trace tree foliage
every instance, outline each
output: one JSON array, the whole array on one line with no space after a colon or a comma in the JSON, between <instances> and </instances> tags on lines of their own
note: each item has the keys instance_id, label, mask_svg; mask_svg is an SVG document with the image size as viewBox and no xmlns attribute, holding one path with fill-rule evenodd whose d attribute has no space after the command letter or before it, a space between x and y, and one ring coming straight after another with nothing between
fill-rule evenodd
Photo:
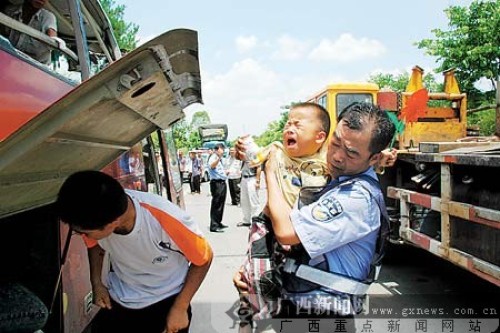
<instances>
[{"instance_id":1,"label":"tree foliage","mask_svg":"<svg viewBox=\"0 0 500 333\"><path fill-rule=\"evenodd\" d=\"M191 122L191 127L197 129L201 125L210 124L211 122L210 117L207 111L198 111L193 114Z\"/></svg>"},{"instance_id":2,"label":"tree foliage","mask_svg":"<svg viewBox=\"0 0 500 333\"><path fill-rule=\"evenodd\" d=\"M198 111L193 114L192 119L190 124L184 119L175 124L173 128L173 134L176 147L186 152L201 147L202 144L198 129L199 126L205 124L209 124L211 123L209 115L207 111Z\"/></svg>"},{"instance_id":3,"label":"tree foliage","mask_svg":"<svg viewBox=\"0 0 500 333\"><path fill-rule=\"evenodd\" d=\"M289 110L281 113L280 119L272 122L268 124L267 129L260 135L255 137L255 141L258 145L262 147L266 146L272 142L277 141L282 141L283 130L285 125L288 120Z\"/></svg>"},{"instance_id":4,"label":"tree foliage","mask_svg":"<svg viewBox=\"0 0 500 333\"><path fill-rule=\"evenodd\" d=\"M378 73L370 76L368 80L370 82L375 83L382 89L388 89L392 90L396 92L401 92L405 91L410 78L410 74L406 72L397 75L385 73ZM443 85L436 82L436 81L432 73L426 73L423 78L423 83L427 90L432 91L442 91Z\"/></svg>"},{"instance_id":5,"label":"tree foliage","mask_svg":"<svg viewBox=\"0 0 500 333\"><path fill-rule=\"evenodd\" d=\"M117 5L114 0L100 0L101 5L108 16L110 20L113 30L116 39L121 50L128 52L136 48L138 42L137 37L137 33L139 29L139 25L132 23L127 23L124 18L125 5Z\"/></svg>"},{"instance_id":6,"label":"tree foliage","mask_svg":"<svg viewBox=\"0 0 500 333\"><path fill-rule=\"evenodd\" d=\"M496 84L495 81L500 75L500 0L473 0L469 7L453 6L448 7L445 12L449 20L449 30L433 29L435 39L424 39L417 43L418 48L425 49L427 54L437 57L439 67L435 70L442 71L451 68L456 68L455 74L462 90L467 93L470 107L477 107L486 102L491 103L496 95L494 91L484 93L475 88L474 84L483 77L491 82L494 88Z\"/></svg>"},{"instance_id":7,"label":"tree foliage","mask_svg":"<svg viewBox=\"0 0 500 333\"><path fill-rule=\"evenodd\" d=\"M479 135L487 136L491 135L495 133L496 121L496 113L495 109L490 109L488 110L468 115L468 124L477 126L479 129Z\"/></svg>"},{"instance_id":8,"label":"tree foliage","mask_svg":"<svg viewBox=\"0 0 500 333\"><path fill-rule=\"evenodd\" d=\"M492 87L496 87L496 81L500 76L500 0L473 0L469 7L453 6L448 7L445 11L449 20L449 30L445 31L438 29L431 31L435 34L435 39L425 39L417 43L418 48L425 49L429 55L435 56L440 64L437 70L442 71L451 68L456 68L455 74L462 91L468 94L468 108L475 108L486 105L491 105L495 103L495 89L485 93L477 89L474 85L478 80L485 78L491 82ZM468 116L468 125L479 125L481 135L489 135L494 133L495 124L494 109Z\"/></svg>"}]
</instances>

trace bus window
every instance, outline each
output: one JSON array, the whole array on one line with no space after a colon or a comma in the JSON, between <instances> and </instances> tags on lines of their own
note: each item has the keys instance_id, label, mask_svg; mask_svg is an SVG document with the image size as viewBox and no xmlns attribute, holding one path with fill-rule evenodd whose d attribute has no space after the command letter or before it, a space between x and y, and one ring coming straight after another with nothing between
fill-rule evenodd
<instances>
[{"instance_id":1,"label":"bus window","mask_svg":"<svg viewBox=\"0 0 500 333\"><path fill-rule=\"evenodd\" d=\"M116 160L104 168L103 171L117 179L124 188L128 189L145 191L147 190L145 178L145 173L143 153L142 152L143 148L141 143L139 143L123 154Z\"/></svg>"},{"instance_id":2,"label":"bus window","mask_svg":"<svg viewBox=\"0 0 500 333\"><path fill-rule=\"evenodd\" d=\"M23 6L22 1L11 1L7 4L3 4L0 9L0 41L3 45L2 49L26 61L32 61L35 65L56 75L61 75L73 85L77 84L100 71L109 64L121 56L116 40L113 36L109 21L102 13L101 5L88 2L80 3L76 22L72 21L71 8L75 0L67 2L52 2L37 11L35 15L44 15L51 26L47 28L51 35L42 30L46 28L45 26L39 27L35 22L27 24L21 20ZM54 22L56 29L52 28Z\"/></svg>"},{"instance_id":3,"label":"bus window","mask_svg":"<svg viewBox=\"0 0 500 333\"><path fill-rule=\"evenodd\" d=\"M341 114L344 109L352 103L361 102L373 103L373 98L371 94L367 93L340 93L336 95L336 104L337 116Z\"/></svg>"}]
</instances>

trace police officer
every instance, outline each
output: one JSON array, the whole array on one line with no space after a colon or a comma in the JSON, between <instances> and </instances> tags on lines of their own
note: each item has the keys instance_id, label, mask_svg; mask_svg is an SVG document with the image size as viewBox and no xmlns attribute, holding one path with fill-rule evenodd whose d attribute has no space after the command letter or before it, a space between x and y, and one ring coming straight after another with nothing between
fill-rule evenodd
<instances>
[{"instance_id":1,"label":"police officer","mask_svg":"<svg viewBox=\"0 0 500 333\"><path fill-rule=\"evenodd\" d=\"M227 192L226 180L227 176L222 162L222 158L224 151L224 144L219 143L214 146L214 152L210 156L208 160L210 181L210 189L212 197L210 215L210 232L222 232L224 228L227 228L227 225L222 224L223 215Z\"/></svg>"},{"instance_id":2,"label":"police officer","mask_svg":"<svg viewBox=\"0 0 500 333\"><path fill-rule=\"evenodd\" d=\"M394 126L384 112L374 105L365 103L359 103L348 106L339 116L339 122L328 146L327 162L333 180L315 201L306 205L297 205L292 209L287 205L282 195L273 169L274 163L266 163L265 171L268 188L268 205L273 227L277 241L285 245L292 245L292 249L298 249L306 255L306 263L312 267L322 267L322 270L334 273L360 281L367 280L374 254L381 221L381 213L385 208L381 191L373 167L380 159L382 150L386 148L394 134ZM315 284L316 288L300 285L302 280L297 283L287 283L285 278L281 317L350 317L362 311L362 306L359 301L365 295L351 295L342 288L346 285L339 284L333 278L325 283L333 286L337 283L342 291Z\"/></svg>"}]
</instances>

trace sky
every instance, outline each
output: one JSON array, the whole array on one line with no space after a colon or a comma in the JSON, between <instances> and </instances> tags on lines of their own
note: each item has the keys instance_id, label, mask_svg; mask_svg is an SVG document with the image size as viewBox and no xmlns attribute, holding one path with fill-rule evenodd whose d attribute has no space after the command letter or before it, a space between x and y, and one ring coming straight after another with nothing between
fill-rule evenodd
<instances>
[{"instance_id":1,"label":"sky","mask_svg":"<svg viewBox=\"0 0 500 333\"><path fill-rule=\"evenodd\" d=\"M284 107L292 102L305 101L328 84L339 82L363 82L375 73L410 73L413 66L418 65L428 73L438 66L435 59L416 47L415 43L425 38L434 38L432 30L438 28L446 31L448 22L444 9L453 5L468 6L471 0L428 0L412 1L402 0L360 1L310 0L306 1L290 0L255 0L251 1L207 0L174 1L168 0L115 0L117 4L125 5L124 19L139 26L138 38L142 43L171 29L186 28L198 31L199 51L204 105L196 104L188 107L185 111L188 122L195 111L207 111L212 123L227 123L229 130L229 140L245 134L259 135L266 130L269 123L279 119ZM443 80L440 73L436 80Z\"/></svg>"}]
</instances>

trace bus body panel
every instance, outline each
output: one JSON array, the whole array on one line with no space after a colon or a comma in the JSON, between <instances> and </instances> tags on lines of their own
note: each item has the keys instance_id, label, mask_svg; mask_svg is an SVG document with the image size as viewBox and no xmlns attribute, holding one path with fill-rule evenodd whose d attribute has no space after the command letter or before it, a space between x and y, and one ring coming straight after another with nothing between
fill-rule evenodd
<instances>
[{"instance_id":1,"label":"bus body panel","mask_svg":"<svg viewBox=\"0 0 500 333\"><path fill-rule=\"evenodd\" d=\"M92 303L86 247L80 237L71 237L68 227L58 220L53 202L60 186L66 177L73 172L85 169L103 169L108 172L120 171L125 159L131 167L130 156L145 166L145 151L140 148L128 150L160 127L167 128L184 116L182 109L192 103L201 102L201 83L199 69L197 33L191 30L179 29L164 34L110 65L106 70L75 87L71 82L14 49L0 36L0 70L2 77L0 92L2 103L0 107L0 233L1 252L0 259L7 274L0 275L0 287L13 282L23 285L51 311L43 331L74 333L86 331L98 309ZM184 208L182 188L173 139L168 142L161 135L160 148L164 170L164 189L169 200ZM137 179L120 180L142 190L152 189L145 173L136 172ZM107 19L96 0L84 0L88 10L102 16L99 22ZM63 2L55 1L50 3L56 10ZM117 47L114 40L109 47L110 52ZM168 72L164 65L172 65Z\"/></svg>"},{"instance_id":2,"label":"bus body panel","mask_svg":"<svg viewBox=\"0 0 500 333\"><path fill-rule=\"evenodd\" d=\"M24 61L0 47L0 73L2 73L2 80L0 80L0 116L0 142L10 135L20 127L73 88L70 84L61 80L48 72L33 66L29 63Z\"/></svg>"}]
</instances>

